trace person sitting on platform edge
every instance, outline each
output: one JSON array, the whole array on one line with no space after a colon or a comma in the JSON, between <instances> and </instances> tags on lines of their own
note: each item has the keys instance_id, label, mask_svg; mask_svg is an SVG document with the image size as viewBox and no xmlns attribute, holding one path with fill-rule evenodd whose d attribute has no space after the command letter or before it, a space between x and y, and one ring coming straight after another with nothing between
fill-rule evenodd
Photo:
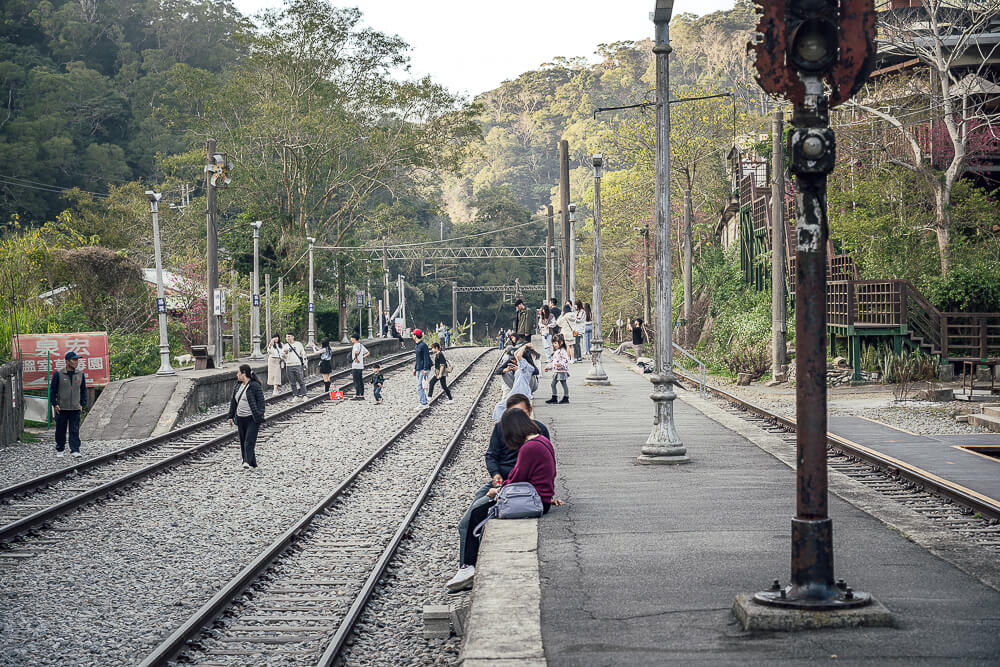
<instances>
[{"instance_id":1,"label":"person sitting on platform edge","mask_svg":"<svg viewBox=\"0 0 1000 667\"><path fill-rule=\"evenodd\" d=\"M504 441L501 425L498 421L494 426L485 456L485 464L491 479L473 494L475 499L485 496L491 488L500 486L503 480L508 477L517 460L517 452L506 447ZM530 397L523 394L510 394L505 402L506 409L517 408L527 413L532 419L542 435L550 439L548 428L542 423L534 418Z\"/></svg>"},{"instance_id":2,"label":"person sitting on platform edge","mask_svg":"<svg viewBox=\"0 0 1000 667\"><path fill-rule=\"evenodd\" d=\"M255 445L260 425L263 423L265 414L265 400L262 387L257 377L253 372L249 364L242 364L237 371L237 383L232 394L228 416L230 425L236 424L239 434L244 469L256 468Z\"/></svg>"},{"instance_id":3,"label":"person sitting on platform edge","mask_svg":"<svg viewBox=\"0 0 1000 667\"><path fill-rule=\"evenodd\" d=\"M63 457L66 443L66 433L68 425L70 451L74 458L81 458L79 430L81 414L86 405L86 379L83 371L77 371L79 357L75 351L70 351L65 354L65 368L53 374L50 386L49 401L56 415L56 429L55 436L57 457Z\"/></svg>"},{"instance_id":4,"label":"person sitting on platform edge","mask_svg":"<svg viewBox=\"0 0 1000 667\"><path fill-rule=\"evenodd\" d=\"M518 460L503 485L519 482L530 482L540 496L543 506L543 513L547 513L552 505L561 506L564 502L553 498L556 465L553 446L530 417L522 409L512 408L505 411L500 421L501 428L506 447L516 452ZM474 577L480 541L472 529L486 518L500 487L492 487L485 495L473 501L459 525L460 541L459 559L461 564L458 571L446 585L448 591L454 592L470 588Z\"/></svg>"}]
</instances>

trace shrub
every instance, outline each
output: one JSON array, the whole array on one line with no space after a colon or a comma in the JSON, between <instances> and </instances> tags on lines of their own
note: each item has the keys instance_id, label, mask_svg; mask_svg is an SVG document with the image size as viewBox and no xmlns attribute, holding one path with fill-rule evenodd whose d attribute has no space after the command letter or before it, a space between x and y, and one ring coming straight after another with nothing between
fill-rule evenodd
<instances>
[{"instance_id":1,"label":"shrub","mask_svg":"<svg viewBox=\"0 0 1000 667\"><path fill-rule=\"evenodd\" d=\"M967 266L956 266L945 276L937 276L926 279L920 285L921 289L928 298L940 311L988 312L1000 312L1000 268L984 266L971 267Z\"/></svg>"}]
</instances>

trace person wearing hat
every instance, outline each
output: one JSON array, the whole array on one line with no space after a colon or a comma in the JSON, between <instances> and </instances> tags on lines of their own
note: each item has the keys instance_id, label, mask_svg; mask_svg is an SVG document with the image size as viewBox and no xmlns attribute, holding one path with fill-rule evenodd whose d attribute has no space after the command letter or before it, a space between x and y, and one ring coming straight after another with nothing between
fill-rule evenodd
<instances>
[{"instance_id":1,"label":"person wearing hat","mask_svg":"<svg viewBox=\"0 0 1000 667\"><path fill-rule=\"evenodd\" d=\"M418 381L417 386L419 403L417 409L425 409L428 405L428 400L425 388L425 384L428 380L429 373L432 368L428 346L422 339L423 333L421 329L415 329L412 333L412 337L415 343L415 362L414 375Z\"/></svg>"},{"instance_id":2,"label":"person wearing hat","mask_svg":"<svg viewBox=\"0 0 1000 667\"><path fill-rule=\"evenodd\" d=\"M86 404L86 390L84 372L76 370L80 359L75 351L70 351L65 354L65 368L56 372L52 377L49 400L56 416L56 457L64 456L67 426L69 430L69 446L73 458L81 458L79 430L81 413Z\"/></svg>"}]
</instances>

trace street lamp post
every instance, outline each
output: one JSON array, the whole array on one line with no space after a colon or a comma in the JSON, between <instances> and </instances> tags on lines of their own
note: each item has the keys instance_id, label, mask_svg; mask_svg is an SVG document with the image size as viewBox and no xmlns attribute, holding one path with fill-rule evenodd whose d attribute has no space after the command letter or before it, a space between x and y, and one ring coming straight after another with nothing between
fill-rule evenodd
<instances>
[{"instance_id":1,"label":"street lamp post","mask_svg":"<svg viewBox=\"0 0 1000 667\"><path fill-rule=\"evenodd\" d=\"M161 193L150 190L145 193L150 202L153 225L155 263L157 286L157 296L156 300L159 326L160 367L156 374L162 376L175 375L176 371L170 366L170 352L167 334L166 317L166 308L162 269L162 265L158 216L158 203L162 197Z\"/></svg>"},{"instance_id":2,"label":"street lamp post","mask_svg":"<svg viewBox=\"0 0 1000 667\"><path fill-rule=\"evenodd\" d=\"M672 369L672 286L670 244L669 134L670 130L669 101L669 23L673 7L673 0L657 0L652 17L655 27L655 43L653 49L656 59L656 175L655 318L655 372L652 379L654 390L651 395L655 408L653 428L637 460L641 464L671 464L686 463L690 460L676 430L673 412L673 403L676 397L672 387L676 382Z\"/></svg>"},{"instance_id":3,"label":"street lamp post","mask_svg":"<svg viewBox=\"0 0 1000 667\"><path fill-rule=\"evenodd\" d=\"M316 348L315 333L314 293L314 251L315 237L307 237L308 245L309 278L308 297L308 320L307 347Z\"/></svg>"},{"instance_id":4,"label":"street lamp post","mask_svg":"<svg viewBox=\"0 0 1000 667\"><path fill-rule=\"evenodd\" d=\"M569 272L569 299L571 303L575 303L576 299L576 273L575 269L576 253L576 221L575 214L576 206L574 202L569 205L570 236L569 243L569 256L568 260Z\"/></svg>"},{"instance_id":5,"label":"street lamp post","mask_svg":"<svg viewBox=\"0 0 1000 667\"><path fill-rule=\"evenodd\" d=\"M611 383L602 365L602 353L603 343L601 333L602 294L601 275L601 192L600 188L603 169L603 154L596 154L592 157L594 170L594 232L593 280L592 301L592 315L593 319L591 349L592 367L585 379L586 383L592 385L610 385Z\"/></svg>"},{"instance_id":6,"label":"street lamp post","mask_svg":"<svg viewBox=\"0 0 1000 667\"><path fill-rule=\"evenodd\" d=\"M258 220L250 223L253 228L253 270L252 293L252 320L251 324L252 348L250 359L258 360L263 358L261 347L260 306L259 261L259 231L263 221Z\"/></svg>"}]
</instances>

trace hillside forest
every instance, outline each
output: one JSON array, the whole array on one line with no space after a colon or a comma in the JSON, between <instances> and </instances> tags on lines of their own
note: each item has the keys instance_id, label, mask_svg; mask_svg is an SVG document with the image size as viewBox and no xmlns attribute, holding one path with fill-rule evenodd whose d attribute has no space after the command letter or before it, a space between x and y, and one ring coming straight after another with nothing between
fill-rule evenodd
<instances>
[{"instance_id":1,"label":"hillside forest","mask_svg":"<svg viewBox=\"0 0 1000 667\"><path fill-rule=\"evenodd\" d=\"M595 109L650 102L654 77L651 39L596 45L593 59L554 58L470 100L460 98L429 78L406 77L406 43L366 25L361 11L322 0L289 0L283 7L243 17L228 0L8 0L0 10L0 298L0 359L8 356L13 332L108 330L115 378L156 370L157 341L152 300L140 277L153 255L148 189L165 193L160 208L164 268L179 276L187 306L170 317L171 345L176 354L205 338L205 142L211 137L232 164L231 183L218 193L221 282L242 294L243 331L247 331L252 221L261 220L260 273L283 279L284 301L274 304L275 326L306 333L307 237L316 237L316 315L320 337L338 338L359 320L352 295L369 284L376 293L383 280L380 257L353 249L410 244L524 246L545 244L544 206L559 208L557 143L569 141L571 198L576 203L580 254L576 267L579 295L591 294L593 154L602 153L608 169L603 180L604 325L607 332L619 318L648 315L654 172L653 112L647 105L596 114ZM685 191L691 199L698 331L688 342L719 367L735 349L763 347L770 330L770 296L744 286L733 250L722 251L713 232L732 195L726 157L735 143L765 159L770 153L770 112L777 104L758 89L744 46L756 17L751 2L739 0L732 10L700 16L678 14L670 25L672 98L709 98L672 105L672 213L675 253ZM841 161L830 182L831 233L839 250L853 253L863 277L912 279L940 306L1000 310L1000 216L989 184L962 177L951 194L949 236L944 247L935 233L934 192L920 176L883 152L857 150ZM405 275L409 324L428 327L451 320L451 282L464 286L544 283L541 259L391 261L390 276ZM457 312L464 323L471 304L478 335L509 325L513 308L502 294L462 294ZM845 110L833 118L843 145L878 147L888 140ZM38 299L41 293L72 284L58 300ZM542 293L528 293L526 301L541 303Z\"/></svg>"}]
</instances>

